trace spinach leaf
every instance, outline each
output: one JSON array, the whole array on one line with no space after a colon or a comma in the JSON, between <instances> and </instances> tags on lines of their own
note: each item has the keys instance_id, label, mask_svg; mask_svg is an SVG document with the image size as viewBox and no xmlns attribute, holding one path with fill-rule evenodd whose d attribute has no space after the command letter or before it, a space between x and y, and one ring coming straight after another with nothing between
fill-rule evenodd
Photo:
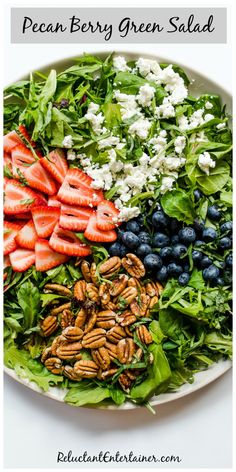
<instances>
[{"instance_id":1,"label":"spinach leaf","mask_svg":"<svg viewBox=\"0 0 236 472\"><path fill-rule=\"evenodd\" d=\"M193 204L189 196L184 190L180 189L175 189L172 191L166 192L161 199L161 204L166 214L171 217L189 224L193 223L195 215L195 212Z\"/></svg>"},{"instance_id":2,"label":"spinach leaf","mask_svg":"<svg viewBox=\"0 0 236 472\"><path fill-rule=\"evenodd\" d=\"M64 399L66 403L68 403L74 406L93 405L101 402L105 399L110 397L110 392L108 388L104 387L96 386L96 384L86 383L82 381L75 387L73 387L69 390Z\"/></svg>"},{"instance_id":3,"label":"spinach leaf","mask_svg":"<svg viewBox=\"0 0 236 472\"><path fill-rule=\"evenodd\" d=\"M39 289L35 286L33 284L29 279L20 286L17 292L17 299L20 306L22 310L24 316L23 321L23 327L25 331L30 329L36 326L41 307L41 302Z\"/></svg>"},{"instance_id":4,"label":"spinach leaf","mask_svg":"<svg viewBox=\"0 0 236 472\"><path fill-rule=\"evenodd\" d=\"M121 116L120 109L120 105L112 103L105 103L102 108L105 118L107 126L111 129L120 124L121 122Z\"/></svg>"},{"instance_id":5,"label":"spinach leaf","mask_svg":"<svg viewBox=\"0 0 236 472\"><path fill-rule=\"evenodd\" d=\"M217 161L215 168L210 170L210 175L208 176L204 173L197 167L195 171L195 176L196 182L200 189L206 195L211 195L223 189L229 178L230 172L230 168L228 163L224 161Z\"/></svg>"}]
</instances>

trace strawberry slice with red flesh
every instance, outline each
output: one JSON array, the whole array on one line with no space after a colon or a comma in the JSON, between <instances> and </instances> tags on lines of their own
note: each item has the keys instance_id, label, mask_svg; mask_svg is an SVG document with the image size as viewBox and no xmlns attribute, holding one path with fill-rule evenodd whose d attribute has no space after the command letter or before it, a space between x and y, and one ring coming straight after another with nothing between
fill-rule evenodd
<instances>
[{"instance_id":1,"label":"strawberry slice with red flesh","mask_svg":"<svg viewBox=\"0 0 236 472\"><path fill-rule=\"evenodd\" d=\"M4 255L7 255L14 251L17 248L17 244L15 239L21 227L21 225L12 222L4 221Z\"/></svg>"},{"instance_id":2,"label":"strawberry slice with red flesh","mask_svg":"<svg viewBox=\"0 0 236 472\"><path fill-rule=\"evenodd\" d=\"M58 200L57 196L50 196L48 199L48 204L49 206L53 206L56 207L61 208L61 204L62 205L60 201Z\"/></svg>"},{"instance_id":3,"label":"strawberry slice with red flesh","mask_svg":"<svg viewBox=\"0 0 236 472\"><path fill-rule=\"evenodd\" d=\"M6 179L5 188L5 193L4 210L5 214L11 215L15 215L17 213L27 213L34 206L38 205L42 205L44 201L41 196L32 190L32 189L21 184L17 180L11 179Z\"/></svg>"},{"instance_id":4,"label":"strawberry slice with red flesh","mask_svg":"<svg viewBox=\"0 0 236 472\"><path fill-rule=\"evenodd\" d=\"M35 253L36 257L35 262L36 270L39 271L43 272L55 267L68 261L69 257L68 256L54 251L49 245L49 241L44 239L40 239L36 242L35 249Z\"/></svg>"},{"instance_id":5,"label":"strawberry slice with red flesh","mask_svg":"<svg viewBox=\"0 0 236 472\"><path fill-rule=\"evenodd\" d=\"M15 146L13 150L12 151L12 160L13 174L15 178L20 178L20 173L24 175L25 171L31 164L35 163L35 158L33 154L24 144L20 144L20 145Z\"/></svg>"},{"instance_id":6,"label":"strawberry slice with red flesh","mask_svg":"<svg viewBox=\"0 0 236 472\"><path fill-rule=\"evenodd\" d=\"M54 228L58 222L60 215L60 209L56 207L44 206L37 206L39 207L34 207L31 212L33 220L38 237L42 238L46 238L50 236L51 236L52 232L53 232Z\"/></svg>"},{"instance_id":7,"label":"strawberry slice with red flesh","mask_svg":"<svg viewBox=\"0 0 236 472\"><path fill-rule=\"evenodd\" d=\"M25 249L17 249L9 255L11 265L14 271L19 272L23 272L25 271L35 263L35 252L31 250Z\"/></svg>"},{"instance_id":8,"label":"strawberry slice with red flesh","mask_svg":"<svg viewBox=\"0 0 236 472\"><path fill-rule=\"evenodd\" d=\"M16 242L20 247L28 249L33 249L35 248L35 244L38 238L38 236L36 232L33 220L31 220L25 224L18 233L15 239Z\"/></svg>"},{"instance_id":9,"label":"strawberry slice with red flesh","mask_svg":"<svg viewBox=\"0 0 236 472\"><path fill-rule=\"evenodd\" d=\"M88 256L91 252L90 248L85 244L81 243L80 241L73 232L60 228L58 224L53 232L49 241L49 245L54 251L70 256L79 256L83 257Z\"/></svg>"},{"instance_id":10,"label":"strawberry slice with red flesh","mask_svg":"<svg viewBox=\"0 0 236 472\"><path fill-rule=\"evenodd\" d=\"M63 183L59 190L58 195L58 199L64 203L73 204L80 206L91 206L89 207L97 206L100 201L104 200L103 192L99 190L95 190L90 186L93 181L87 174L78 169L73 168L69 169L67 173Z\"/></svg>"},{"instance_id":11,"label":"strawberry slice with red flesh","mask_svg":"<svg viewBox=\"0 0 236 472\"><path fill-rule=\"evenodd\" d=\"M59 224L62 228L74 231L83 231L86 229L90 216L94 213L92 209L85 207L77 207L63 204L61 207L61 213L59 221Z\"/></svg>"},{"instance_id":12,"label":"strawberry slice with red flesh","mask_svg":"<svg viewBox=\"0 0 236 472\"><path fill-rule=\"evenodd\" d=\"M40 158L40 162L45 169L53 176L55 180L61 184L62 184L67 173L68 169L68 165L63 150L59 149L55 149L49 153L47 157Z\"/></svg>"},{"instance_id":13,"label":"strawberry slice with red flesh","mask_svg":"<svg viewBox=\"0 0 236 472\"><path fill-rule=\"evenodd\" d=\"M20 133L33 148L36 147L36 143L33 141L32 141L31 137L28 132L25 126L21 124L21 125L18 126L18 129Z\"/></svg>"},{"instance_id":14,"label":"strawberry slice with red flesh","mask_svg":"<svg viewBox=\"0 0 236 472\"><path fill-rule=\"evenodd\" d=\"M105 231L107 231L113 229L117 227L117 220L119 215L119 211L115 206L113 202L106 200L104 200L98 204L97 211L97 226L100 230Z\"/></svg>"},{"instance_id":15,"label":"strawberry slice with red flesh","mask_svg":"<svg viewBox=\"0 0 236 472\"><path fill-rule=\"evenodd\" d=\"M26 179L29 186L49 195L54 195L56 192L56 186L50 175L42 166L39 161L33 164L29 167L24 170L24 175Z\"/></svg>"},{"instance_id":16,"label":"strawberry slice with red flesh","mask_svg":"<svg viewBox=\"0 0 236 472\"><path fill-rule=\"evenodd\" d=\"M11 153L11 152L15 146L19 144L23 144L23 142L20 137L16 132L17 131L11 131L3 137L3 145L4 151L8 152L6 153Z\"/></svg>"},{"instance_id":17,"label":"strawberry slice with red flesh","mask_svg":"<svg viewBox=\"0 0 236 472\"><path fill-rule=\"evenodd\" d=\"M86 229L84 233L84 235L88 240L96 242L111 242L116 240L117 238L117 234L115 230L103 231L98 228L97 223L97 218L95 214L90 217L90 218Z\"/></svg>"}]
</instances>

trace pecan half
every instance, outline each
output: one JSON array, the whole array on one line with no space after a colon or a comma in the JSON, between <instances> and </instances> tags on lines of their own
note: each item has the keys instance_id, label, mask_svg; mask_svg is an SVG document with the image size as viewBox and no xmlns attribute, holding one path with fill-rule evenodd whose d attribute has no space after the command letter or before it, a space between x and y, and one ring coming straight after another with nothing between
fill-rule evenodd
<instances>
[{"instance_id":1,"label":"pecan half","mask_svg":"<svg viewBox=\"0 0 236 472\"><path fill-rule=\"evenodd\" d=\"M105 347L99 347L101 348L91 350L91 354L93 359L98 366L102 368L102 370L106 370L109 368L111 361L108 351Z\"/></svg>"},{"instance_id":2,"label":"pecan half","mask_svg":"<svg viewBox=\"0 0 236 472\"><path fill-rule=\"evenodd\" d=\"M118 309L123 309L127 306L137 297L138 293L137 289L134 287L126 287L120 294L118 297L117 301L117 305Z\"/></svg>"},{"instance_id":3,"label":"pecan half","mask_svg":"<svg viewBox=\"0 0 236 472\"><path fill-rule=\"evenodd\" d=\"M128 253L122 260L122 265L131 276L138 278L140 278L144 277L145 273L145 268L141 260L135 255L131 253Z\"/></svg>"},{"instance_id":4,"label":"pecan half","mask_svg":"<svg viewBox=\"0 0 236 472\"><path fill-rule=\"evenodd\" d=\"M133 300L130 304L130 308L133 314L138 317L144 317L148 308L149 302L149 296L142 294L141 294L139 298L139 300Z\"/></svg>"},{"instance_id":5,"label":"pecan half","mask_svg":"<svg viewBox=\"0 0 236 472\"><path fill-rule=\"evenodd\" d=\"M84 333L82 329L78 327L74 326L69 326L62 331L62 335L66 338L67 341L71 342L78 341L83 337Z\"/></svg>"},{"instance_id":6,"label":"pecan half","mask_svg":"<svg viewBox=\"0 0 236 472\"><path fill-rule=\"evenodd\" d=\"M63 285L59 284L52 284L48 283L44 285L44 291L56 293L69 297L73 296L72 295L72 291Z\"/></svg>"},{"instance_id":7,"label":"pecan half","mask_svg":"<svg viewBox=\"0 0 236 472\"><path fill-rule=\"evenodd\" d=\"M132 338L126 338L121 340L120 340L117 345L117 357L119 361L123 364L127 364L131 362L132 359L135 352L135 344Z\"/></svg>"},{"instance_id":8,"label":"pecan half","mask_svg":"<svg viewBox=\"0 0 236 472\"><path fill-rule=\"evenodd\" d=\"M149 301L149 303L148 308L151 309L155 306L154 305L158 303L158 296L156 296L152 297Z\"/></svg>"},{"instance_id":9,"label":"pecan half","mask_svg":"<svg viewBox=\"0 0 236 472\"><path fill-rule=\"evenodd\" d=\"M92 330L96 323L97 319L97 310L96 308L92 308L87 311L87 317L84 332L85 334Z\"/></svg>"},{"instance_id":10,"label":"pecan half","mask_svg":"<svg viewBox=\"0 0 236 472\"><path fill-rule=\"evenodd\" d=\"M66 360L73 359L77 357L77 355L81 356L80 353L81 348L82 350L82 346L81 342L77 341L78 342L70 343L64 343L60 344L56 351L57 356L61 359Z\"/></svg>"},{"instance_id":11,"label":"pecan half","mask_svg":"<svg viewBox=\"0 0 236 472\"><path fill-rule=\"evenodd\" d=\"M109 284L104 282L100 285L99 289L99 293L100 301L103 306L106 306L110 301L110 299Z\"/></svg>"},{"instance_id":12,"label":"pecan half","mask_svg":"<svg viewBox=\"0 0 236 472\"><path fill-rule=\"evenodd\" d=\"M100 378L98 379L105 380L110 377L114 375L118 370L118 368L113 368L111 369L110 369L106 371L100 372L98 377Z\"/></svg>"},{"instance_id":13,"label":"pecan half","mask_svg":"<svg viewBox=\"0 0 236 472\"><path fill-rule=\"evenodd\" d=\"M94 329L86 334L83 338L82 343L83 348L85 348L96 349L105 345L106 339L105 334L106 336L106 332L105 330L101 328L96 328L98 329Z\"/></svg>"},{"instance_id":14,"label":"pecan half","mask_svg":"<svg viewBox=\"0 0 236 472\"><path fill-rule=\"evenodd\" d=\"M133 323L137 321L137 319L135 315L131 312L129 311L125 311L116 318L120 325L123 327L132 325Z\"/></svg>"},{"instance_id":15,"label":"pecan half","mask_svg":"<svg viewBox=\"0 0 236 472\"><path fill-rule=\"evenodd\" d=\"M71 302L67 302L69 303L65 303L56 307L52 309L51 308L50 314L53 316L55 316L61 313L66 309L70 309L71 307Z\"/></svg>"},{"instance_id":16,"label":"pecan half","mask_svg":"<svg viewBox=\"0 0 236 472\"><path fill-rule=\"evenodd\" d=\"M79 311L75 320L75 326L81 328L85 325L87 316L87 313L85 309L83 308L82 307Z\"/></svg>"},{"instance_id":17,"label":"pecan half","mask_svg":"<svg viewBox=\"0 0 236 472\"><path fill-rule=\"evenodd\" d=\"M146 294L146 289L144 285L142 285L142 284L137 278L133 277L131 278L130 278L128 282L128 286L136 287L136 290L137 288L139 294Z\"/></svg>"},{"instance_id":18,"label":"pecan half","mask_svg":"<svg viewBox=\"0 0 236 472\"><path fill-rule=\"evenodd\" d=\"M99 276L95 262L94 261L91 265L90 270L90 274L91 280L95 286L99 286Z\"/></svg>"},{"instance_id":19,"label":"pecan half","mask_svg":"<svg viewBox=\"0 0 236 472\"><path fill-rule=\"evenodd\" d=\"M62 374L63 370L63 366L62 362L59 358L55 357L56 358L50 358L46 359L45 364L46 368L51 372L54 374Z\"/></svg>"},{"instance_id":20,"label":"pecan half","mask_svg":"<svg viewBox=\"0 0 236 472\"><path fill-rule=\"evenodd\" d=\"M155 282L158 292L159 297L160 295L164 289L162 285L158 282Z\"/></svg>"},{"instance_id":21,"label":"pecan half","mask_svg":"<svg viewBox=\"0 0 236 472\"><path fill-rule=\"evenodd\" d=\"M56 316L54 316L48 315L41 323L41 329L43 336L47 337L48 336L49 336L58 329L58 321Z\"/></svg>"},{"instance_id":22,"label":"pecan half","mask_svg":"<svg viewBox=\"0 0 236 472\"><path fill-rule=\"evenodd\" d=\"M128 276L125 274L121 274L117 279L113 281L111 286L110 287L110 294L112 297L116 297L126 288L128 281Z\"/></svg>"},{"instance_id":23,"label":"pecan half","mask_svg":"<svg viewBox=\"0 0 236 472\"><path fill-rule=\"evenodd\" d=\"M51 346L51 351L53 356L56 356L57 354L57 349L60 345L65 343L67 342L65 338L63 338L65 337L61 335L54 338L54 339Z\"/></svg>"},{"instance_id":24,"label":"pecan half","mask_svg":"<svg viewBox=\"0 0 236 472\"><path fill-rule=\"evenodd\" d=\"M106 311L101 311L98 313L96 323L99 328L108 329L112 328L116 323L116 313L111 310L104 310Z\"/></svg>"},{"instance_id":25,"label":"pecan half","mask_svg":"<svg viewBox=\"0 0 236 472\"><path fill-rule=\"evenodd\" d=\"M51 347L48 347L44 349L41 356L41 361L43 364L46 360L47 359L50 357L51 357L52 354Z\"/></svg>"},{"instance_id":26,"label":"pecan half","mask_svg":"<svg viewBox=\"0 0 236 472\"><path fill-rule=\"evenodd\" d=\"M156 286L154 282L148 282L145 286L146 288L146 292L151 298L158 295L158 291Z\"/></svg>"},{"instance_id":27,"label":"pecan half","mask_svg":"<svg viewBox=\"0 0 236 472\"><path fill-rule=\"evenodd\" d=\"M104 346L107 349L110 359L113 360L117 358L117 345L112 343L108 341L107 340Z\"/></svg>"},{"instance_id":28,"label":"pecan half","mask_svg":"<svg viewBox=\"0 0 236 472\"><path fill-rule=\"evenodd\" d=\"M136 333L138 337L143 344L149 344L153 342L153 340L151 334L148 329L147 329L145 325L140 325L140 326L136 328Z\"/></svg>"},{"instance_id":29,"label":"pecan half","mask_svg":"<svg viewBox=\"0 0 236 472\"><path fill-rule=\"evenodd\" d=\"M76 282L74 286L74 296L76 299L77 300L81 302L85 301L86 297L86 281L84 280L80 280Z\"/></svg>"},{"instance_id":30,"label":"pecan half","mask_svg":"<svg viewBox=\"0 0 236 472\"><path fill-rule=\"evenodd\" d=\"M110 258L102 264L101 265L99 268L99 273L105 278L109 278L115 274L120 269L121 265L121 261L119 257L115 256Z\"/></svg>"},{"instance_id":31,"label":"pecan half","mask_svg":"<svg viewBox=\"0 0 236 472\"><path fill-rule=\"evenodd\" d=\"M90 360L80 360L74 364L74 371L79 377L84 378L94 378L97 376L99 368L97 364L94 361Z\"/></svg>"},{"instance_id":32,"label":"pecan half","mask_svg":"<svg viewBox=\"0 0 236 472\"><path fill-rule=\"evenodd\" d=\"M91 280L90 269L90 265L88 261L84 260L83 260L81 264L81 271L84 278L86 282L90 282Z\"/></svg>"},{"instance_id":33,"label":"pecan half","mask_svg":"<svg viewBox=\"0 0 236 472\"><path fill-rule=\"evenodd\" d=\"M113 327L108 331L107 332L107 339L111 342L115 344L119 344L118 343L121 339L126 337L126 333L122 327L118 325L117 325Z\"/></svg>"},{"instance_id":34,"label":"pecan half","mask_svg":"<svg viewBox=\"0 0 236 472\"><path fill-rule=\"evenodd\" d=\"M63 374L68 378L73 381L77 381L81 380L81 377L75 372L73 367L69 365L66 365L64 368Z\"/></svg>"},{"instance_id":35,"label":"pecan half","mask_svg":"<svg viewBox=\"0 0 236 472\"><path fill-rule=\"evenodd\" d=\"M121 373L118 379L118 381L120 385L125 392L129 393L131 385L132 385L132 379L131 379L127 376L125 372L124 372L122 373Z\"/></svg>"},{"instance_id":36,"label":"pecan half","mask_svg":"<svg viewBox=\"0 0 236 472\"><path fill-rule=\"evenodd\" d=\"M93 283L87 283L86 286L86 294L87 298L95 303L97 303L99 302L99 298L98 289Z\"/></svg>"},{"instance_id":37,"label":"pecan half","mask_svg":"<svg viewBox=\"0 0 236 472\"><path fill-rule=\"evenodd\" d=\"M75 321L75 318L73 314L70 310L66 309L68 310L63 310L63 311L60 322L62 329L65 329L66 327L74 325Z\"/></svg>"}]
</instances>

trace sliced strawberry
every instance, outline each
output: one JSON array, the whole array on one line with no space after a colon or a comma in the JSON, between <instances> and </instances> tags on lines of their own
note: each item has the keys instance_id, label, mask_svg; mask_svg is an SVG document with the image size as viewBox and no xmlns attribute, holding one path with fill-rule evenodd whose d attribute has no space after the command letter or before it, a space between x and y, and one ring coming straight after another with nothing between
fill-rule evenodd
<instances>
[{"instance_id":1,"label":"sliced strawberry","mask_svg":"<svg viewBox=\"0 0 236 472\"><path fill-rule=\"evenodd\" d=\"M14 215L17 213L27 213L32 207L37 205L42 204L43 200L41 196L36 192L29 188L21 184L17 180L11 179L6 179L5 188L5 193L4 210L5 214Z\"/></svg>"},{"instance_id":2,"label":"sliced strawberry","mask_svg":"<svg viewBox=\"0 0 236 472\"><path fill-rule=\"evenodd\" d=\"M12 149L17 145L19 144L23 144L23 143L20 137L16 132L17 131L11 131L3 137L3 145L4 151L8 152L6 153L11 153Z\"/></svg>"},{"instance_id":3,"label":"sliced strawberry","mask_svg":"<svg viewBox=\"0 0 236 472\"><path fill-rule=\"evenodd\" d=\"M117 239L117 235L116 231L113 230L105 231L100 230L97 225L97 219L95 214L90 217L90 218L86 229L84 233L84 235L88 240L96 242L111 242L116 240Z\"/></svg>"},{"instance_id":4,"label":"sliced strawberry","mask_svg":"<svg viewBox=\"0 0 236 472\"><path fill-rule=\"evenodd\" d=\"M34 220L31 220L25 224L18 233L15 239L16 242L20 247L28 249L33 249L35 248L35 244L38 238L33 221Z\"/></svg>"},{"instance_id":5,"label":"sliced strawberry","mask_svg":"<svg viewBox=\"0 0 236 472\"><path fill-rule=\"evenodd\" d=\"M60 227L70 230L75 231L83 231L86 229L90 216L94 213L92 209L91 208L83 207L77 207L63 204L61 207L61 214L59 222Z\"/></svg>"},{"instance_id":6,"label":"sliced strawberry","mask_svg":"<svg viewBox=\"0 0 236 472\"><path fill-rule=\"evenodd\" d=\"M31 212L26 212L24 213L14 213L14 215L9 215L9 218L14 216L14 221L17 220L22 220L24 224L24 220L25 220L25 224L28 222L26 221L32 218Z\"/></svg>"},{"instance_id":7,"label":"sliced strawberry","mask_svg":"<svg viewBox=\"0 0 236 472\"><path fill-rule=\"evenodd\" d=\"M54 195L56 192L56 188L55 184L50 175L42 166L39 161L30 166L30 167L26 168L24 172L24 175L30 187L40 190L40 191L49 195Z\"/></svg>"},{"instance_id":8,"label":"sliced strawberry","mask_svg":"<svg viewBox=\"0 0 236 472\"><path fill-rule=\"evenodd\" d=\"M97 227L101 230L105 231L116 228L117 226L117 220L119 213L119 211L115 206L113 202L106 200L104 200L98 204L97 211Z\"/></svg>"},{"instance_id":9,"label":"sliced strawberry","mask_svg":"<svg viewBox=\"0 0 236 472\"><path fill-rule=\"evenodd\" d=\"M80 206L97 206L98 203L104 199L103 192L98 190L91 189L91 184L93 180L85 173L78 169L73 168L69 169L67 173L63 183L59 190L58 195L58 199L64 203L73 204Z\"/></svg>"},{"instance_id":10,"label":"sliced strawberry","mask_svg":"<svg viewBox=\"0 0 236 472\"><path fill-rule=\"evenodd\" d=\"M58 222L60 215L60 209L56 207L44 206L40 206L33 208L32 211L31 211L35 227L38 237L42 238L46 238L50 236L51 236L52 233L54 228Z\"/></svg>"},{"instance_id":11,"label":"sliced strawberry","mask_svg":"<svg viewBox=\"0 0 236 472\"><path fill-rule=\"evenodd\" d=\"M62 149L56 149L52 151L51 151L47 157L45 157L41 158L40 162L45 169L53 176L55 180L62 184L68 170L68 165L64 153Z\"/></svg>"},{"instance_id":12,"label":"sliced strawberry","mask_svg":"<svg viewBox=\"0 0 236 472\"><path fill-rule=\"evenodd\" d=\"M48 199L48 204L49 206L53 206L56 207L61 208L61 203L58 199L56 195L54 196L50 196Z\"/></svg>"},{"instance_id":13,"label":"sliced strawberry","mask_svg":"<svg viewBox=\"0 0 236 472\"><path fill-rule=\"evenodd\" d=\"M53 232L49 241L49 245L54 251L71 256L80 256L84 257L90 254L91 252L90 248L86 245L80 242L80 241L73 232L63 229L58 226L56 226Z\"/></svg>"},{"instance_id":14,"label":"sliced strawberry","mask_svg":"<svg viewBox=\"0 0 236 472\"><path fill-rule=\"evenodd\" d=\"M21 226L16 223L12 222L4 221L4 255L7 255L15 250L17 246L16 240L15 239L19 230L20 230Z\"/></svg>"},{"instance_id":15,"label":"sliced strawberry","mask_svg":"<svg viewBox=\"0 0 236 472\"><path fill-rule=\"evenodd\" d=\"M12 160L13 176L16 178L20 178L20 173L24 175L25 172L27 168L28 167L35 162L35 158L32 152L23 144L18 144L20 145L15 146L13 150L12 151Z\"/></svg>"},{"instance_id":16,"label":"sliced strawberry","mask_svg":"<svg viewBox=\"0 0 236 472\"><path fill-rule=\"evenodd\" d=\"M12 266L11 265L9 255L5 256L4 257L4 265L3 263L4 270L8 267ZM3 275L3 281L5 281L8 275L8 273L6 270Z\"/></svg>"},{"instance_id":17,"label":"sliced strawberry","mask_svg":"<svg viewBox=\"0 0 236 472\"><path fill-rule=\"evenodd\" d=\"M18 129L21 134L26 140L27 141L31 144L32 147L36 147L36 143L33 141L32 141L30 136L25 126L21 124L21 125L18 126Z\"/></svg>"},{"instance_id":18,"label":"sliced strawberry","mask_svg":"<svg viewBox=\"0 0 236 472\"><path fill-rule=\"evenodd\" d=\"M46 271L57 266L65 262L70 258L66 255L62 254L56 252L50 248L49 243L47 240L43 239L39 239L36 243L35 248L35 253L36 257L35 262L37 272L38 271Z\"/></svg>"},{"instance_id":19,"label":"sliced strawberry","mask_svg":"<svg viewBox=\"0 0 236 472\"><path fill-rule=\"evenodd\" d=\"M6 167L6 171L7 169L11 174L12 172L12 162L11 155L5 152L4 151L4 156L3 160L4 170Z\"/></svg>"},{"instance_id":20,"label":"sliced strawberry","mask_svg":"<svg viewBox=\"0 0 236 472\"><path fill-rule=\"evenodd\" d=\"M14 271L20 272L24 272L25 271L31 266L35 263L35 252L31 250L23 249L17 249L9 255L10 259L11 265Z\"/></svg>"}]
</instances>

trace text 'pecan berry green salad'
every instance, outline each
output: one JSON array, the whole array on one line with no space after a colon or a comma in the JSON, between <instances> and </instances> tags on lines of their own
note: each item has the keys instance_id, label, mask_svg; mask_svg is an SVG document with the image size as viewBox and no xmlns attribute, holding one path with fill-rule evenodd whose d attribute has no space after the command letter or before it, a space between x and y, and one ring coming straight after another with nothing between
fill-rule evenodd
<instances>
[{"instance_id":1,"label":"text 'pecan berry green salad'","mask_svg":"<svg viewBox=\"0 0 236 472\"><path fill-rule=\"evenodd\" d=\"M181 67L141 57L134 61L128 61L122 56L110 55L104 59L88 55L76 59L71 67L61 72L37 73L6 88L4 107L4 216L5 365L21 377L35 383L45 392L56 387L62 390L65 402L75 406L116 404L121 405L127 401L148 406L153 395L176 391L185 383L193 383L195 374L232 355L232 138L226 109L219 96L211 94L210 90L199 96L191 96L191 82Z\"/></svg>"}]
</instances>

